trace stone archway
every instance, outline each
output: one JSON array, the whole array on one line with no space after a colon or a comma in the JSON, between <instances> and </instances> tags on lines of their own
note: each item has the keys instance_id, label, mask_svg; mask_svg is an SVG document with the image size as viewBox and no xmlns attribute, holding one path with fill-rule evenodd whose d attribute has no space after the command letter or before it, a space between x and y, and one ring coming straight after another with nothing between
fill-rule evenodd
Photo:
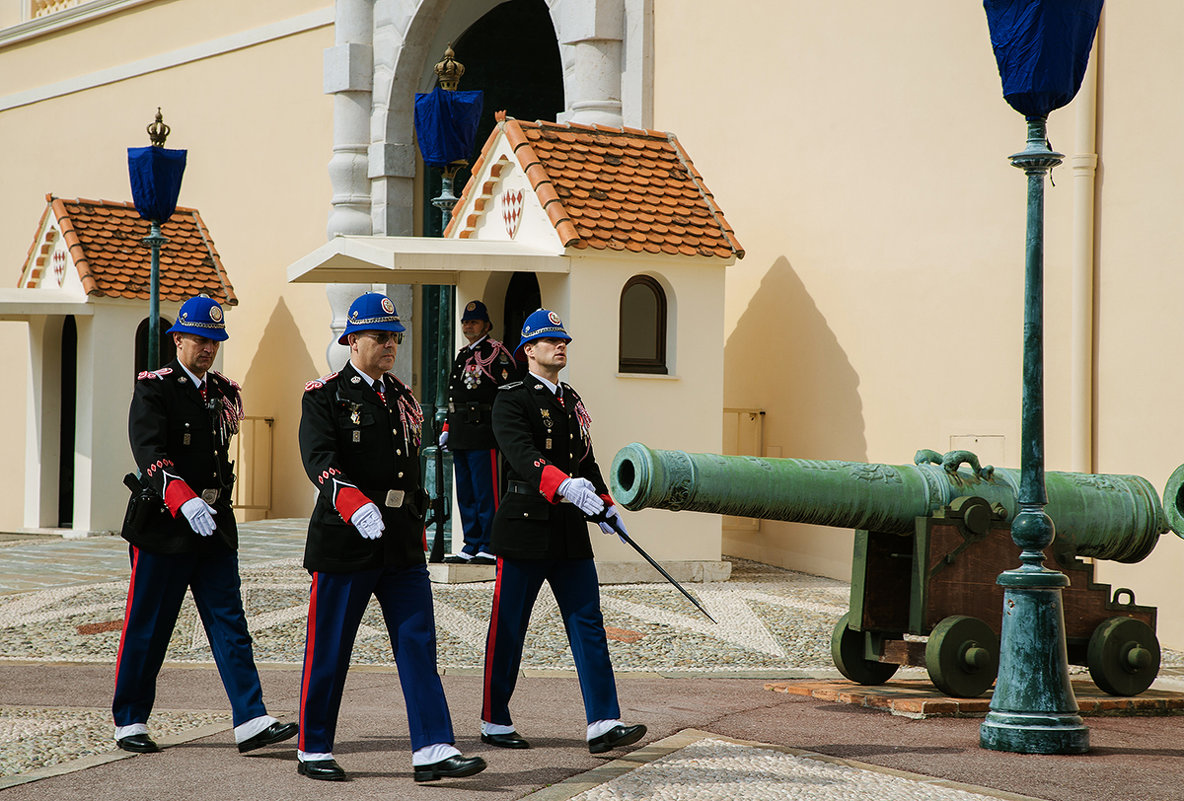
<instances>
[{"instance_id":1,"label":"stone archway","mask_svg":"<svg viewBox=\"0 0 1184 801\"><path fill-rule=\"evenodd\" d=\"M422 0L409 10L404 0L338 0L335 24L336 45L326 51L325 92L335 95L335 142L330 167L333 197L327 234L413 235L414 182L418 162L412 127L414 93L429 90L435 80L431 70L447 44L500 4L494 0ZM651 127L651 81L653 0L546 0L561 58L565 105L560 120L618 126Z\"/></svg>"}]
</instances>

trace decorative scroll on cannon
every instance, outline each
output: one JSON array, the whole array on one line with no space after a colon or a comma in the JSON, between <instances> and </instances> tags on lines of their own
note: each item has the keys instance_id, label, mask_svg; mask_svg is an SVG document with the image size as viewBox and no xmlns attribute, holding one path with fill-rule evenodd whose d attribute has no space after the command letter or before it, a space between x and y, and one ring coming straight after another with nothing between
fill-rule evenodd
<instances>
[{"instance_id":1,"label":"decorative scroll on cannon","mask_svg":"<svg viewBox=\"0 0 1184 801\"><path fill-rule=\"evenodd\" d=\"M1003 590L994 580L1000 572L1014 567L1018 559L1008 524L1018 510L1019 470L981 467L973 453L918 451L913 466L656 451L634 442L617 453L610 473L613 497L628 509L659 508L778 520L856 529L849 611L835 624L831 652L838 669L850 680L867 685L885 683L901 665L925 666L936 687L953 696L976 697L990 688L997 673ZM1136 605L1132 591L1095 583L1090 558L1132 563L1148 557L1163 532L1184 532L1184 469L1182 465L1168 481L1166 513L1152 484L1139 476L1047 472L1048 511L1057 528L1051 555L1072 582L1063 592L1069 663L1087 666L1094 682L1109 694L1131 696L1148 688L1158 673L1161 651L1155 634L1156 608Z\"/></svg>"}]
</instances>

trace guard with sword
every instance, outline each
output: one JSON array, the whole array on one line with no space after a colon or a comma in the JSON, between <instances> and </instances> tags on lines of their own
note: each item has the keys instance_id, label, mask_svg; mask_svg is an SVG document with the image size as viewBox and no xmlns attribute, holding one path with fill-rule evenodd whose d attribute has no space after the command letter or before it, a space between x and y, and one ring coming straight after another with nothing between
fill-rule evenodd
<instances>
[{"instance_id":1,"label":"guard with sword","mask_svg":"<svg viewBox=\"0 0 1184 801\"><path fill-rule=\"evenodd\" d=\"M586 740L590 753L602 753L636 743L645 735L647 726L623 724L600 606L599 586L586 519L599 516L601 529L607 533L625 531L595 458L590 435L591 418L577 392L558 378L567 361L567 346L571 339L556 312L539 309L526 318L516 355L525 359L528 371L524 379L501 387L492 407L493 432L507 464L508 485L494 520L491 547L497 559L496 585L486 646L481 735L482 742L504 748L529 748L529 743L515 729L509 707L519 671L531 610L544 581L549 583L565 625L577 671L586 714Z\"/></svg>"}]
</instances>

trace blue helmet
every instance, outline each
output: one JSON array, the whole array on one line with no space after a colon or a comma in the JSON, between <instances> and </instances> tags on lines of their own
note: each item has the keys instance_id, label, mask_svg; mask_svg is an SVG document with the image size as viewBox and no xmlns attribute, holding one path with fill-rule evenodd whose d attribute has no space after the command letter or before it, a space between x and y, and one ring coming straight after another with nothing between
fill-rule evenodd
<instances>
[{"instance_id":1,"label":"blue helmet","mask_svg":"<svg viewBox=\"0 0 1184 801\"><path fill-rule=\"evenodd\" d=\"M382 331L401 332L405 331L392 301L382 293L372 292L361 295L353 301L349 309L346 326L338 341L342 345L348 345L348 334L374 330Z\"/></svg>"},{"instance_id":2,"label":"blue helmet","mask_svg":"<svg viewBox=\"0 0 1184 801\"><path fill-rule=\"evenodd\" d=\"M527 317L524 323L519 343L515 355L519 355L525 345L542 338L553 338L571 342L572 337L565 331L563 324L557 313L543 309L538 309Z\"/></svg>"},{"instance_id":3,"label":"blue helmet","mask_svg":"<svg viewBox=\"0 0 1184 801\"><path fill-rule=\"evenodd\" d=\"M468 303L465 308L461 318L461 322L476 320L490 322L486 306L483 302L475 300Z\"/></svg>"},{"instance_id":4,"label":"blue helmet","mask_svg":"<svg viewBox=\"0 0 1184 801\"><path fill-rule=\"evenodd\" d=\"M223 309L217 301L204 294L200 294L184 302L181 307L176 323L165 333L188 333L204 337L216 341L224 341L229 337L225 330Z\"/></svg>"}]
</instances>

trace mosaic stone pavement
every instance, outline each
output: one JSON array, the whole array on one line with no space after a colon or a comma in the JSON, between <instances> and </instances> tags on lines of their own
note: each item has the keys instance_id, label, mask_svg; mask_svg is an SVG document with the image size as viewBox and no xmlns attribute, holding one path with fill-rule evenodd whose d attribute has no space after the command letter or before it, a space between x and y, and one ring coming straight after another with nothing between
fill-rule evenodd
<instances>
[{"instance_id":1,"label":"mosaic stone pavement","mask_svg":"<svg viewBox=\"0 0 1184 801\"><path fill-rule=\"evenodd\" d=\"M830 669L829 636L835 620L846 610L848 588L845 583L736 561L730 582L689 586L720 625L711 624L668 584L604 585L602 602L614 665L618 671L753 671L776 674L792 668ZM0 660L113 662L118 644L127 589L126 577L0 595ZM307 610L308 578L296 555L270 560L244 558L241 568L244 602L258 662L295 664L301 662ZM433 585L440 659L442 669L481 669L489 609L492 601L493 581L468 584ZM524 655L523 669L574 669L558 610L550 591L545 586L533 613ZM187 597L166 658L176 662L209 662L212 656L191 598ZM383 665L394 664L378 604L372 602L363 620L353 655L354 664Z\"/></svg>"}]
</instances>

